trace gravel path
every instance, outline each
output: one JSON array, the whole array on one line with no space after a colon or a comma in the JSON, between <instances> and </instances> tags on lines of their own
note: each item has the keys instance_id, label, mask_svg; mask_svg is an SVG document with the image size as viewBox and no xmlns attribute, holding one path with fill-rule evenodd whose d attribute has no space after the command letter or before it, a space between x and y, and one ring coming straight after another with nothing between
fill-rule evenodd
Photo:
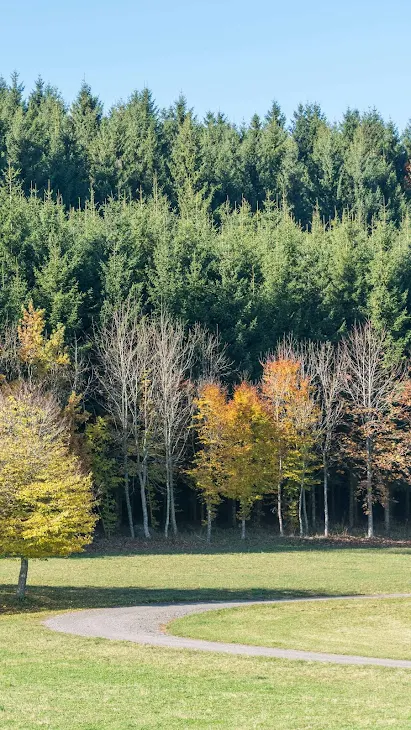
<instances>
[{"instance_id":1,"label":"gravel path","mask_svg":"<svg viewBox=\"0 0 411 730\"><path fill-rule=\"evenodd\" d=\"M62 614L44 621L45 626L55 631L87 637L97 637L109 639L130 641L138 644L171 648L208 651L240 655L271 657L285 659L335 663L338 664L373 665L411 669L411 661L405 660L385 659L273 648L200 640L173 636L165 633L165 627L171 620L191 614L225 608L233 608L247 605L339 600L344 599L411 598L411 594L386 594L382 595L285 599L274 600L201 603L180 603L145 605L122 608L110 608L86 610Z\"/></svg>"}]
</instances>

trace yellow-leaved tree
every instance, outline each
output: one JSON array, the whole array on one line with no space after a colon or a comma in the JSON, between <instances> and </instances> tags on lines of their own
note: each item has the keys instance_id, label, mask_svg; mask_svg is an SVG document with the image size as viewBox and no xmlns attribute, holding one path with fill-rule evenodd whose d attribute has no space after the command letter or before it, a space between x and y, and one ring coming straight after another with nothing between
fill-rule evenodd
<instances>
[{"instance_id":1,"label":"yellow-leaved tree","mask_svg":"<svg viewBox=\"0 0 411 730\"><path fill-rule=\"evenodd\" d=\"M57 372L61 373L70 363L69 357L64 344L64 327L60 325L47 336L45 318L45 310L35 308L31 300L27 308L23 308L22 316L17 328L18 338L18 357L27 369L28 380L43 380Z\"/></svg>"},{"instance_id":2,"label":"yellow-leaved tree","mask_svg":"<svg viewBox=\"0 0 411 730\"><path fill-rule=\"evenodd\" d=\"M194 419L200 448L196 453L193 467L187 472L194 480L196 487L200 493L207 510L207 541L210 542L212 522L218 505L221 501L225 476L225 462L227 446L227 395L221 385L216 383L206 383L200 390L196 402L196 413Z\"/></svg>"},{"instance_id":3,"label":"yellow-leaved tree","mask_svg":"<svg viewBox=\"0 0 411 730\"><path fill-rule=\"evenodd\" d=\"M83 473L77 456L69 452L69 429L67 420L62 419L60 407L53 396L44 392L40 387L21 382L11 386L2 385L0 392L0 555L18 557L22 560L17 590L18 598L23 598L25 594L29 559L68 555L80 551L91 541L96 519L93 509L93 500L90 475Z\"/></svg>"},{"instance_id":4,"label":"yellow-leaved tree","mask_svg":"<svg viewBox=\"0 0 411 730\"><path fill-rule=\"evenodd\" d=\"M227 403L224 460L226 476L223 487L224 495L239 502L239 515L241 522L241 538L245 539L245 526L254 503L261 499L276 477L277 469L277 430L263 401L260 397L256 387L246 382L243 382L235 388L232 399Z\"/></svg>"}]
</instances>

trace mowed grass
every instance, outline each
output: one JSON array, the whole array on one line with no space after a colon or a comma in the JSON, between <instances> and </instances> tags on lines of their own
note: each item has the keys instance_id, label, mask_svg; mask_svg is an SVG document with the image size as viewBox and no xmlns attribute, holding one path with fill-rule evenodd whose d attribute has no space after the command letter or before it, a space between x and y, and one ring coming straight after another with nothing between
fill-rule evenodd
<instances>
[{"instance_id":1,"label":"mowed grass","mask_svg":"<svg viewBox=\"0 0 411 730\"><path fill-rule=\"evenodd\" d=\"M132 644L58 634L46 629L41 623L46 615L58 610L162 601L206 600L322 594L327 595L381 592L411 592L411 552L408 548L372 549L299 548L285 544L266 552L242 551L187 554L168 553L99 556L32 562L29 574L29 597L23 610L16 605L12 595L18 570L17 561L0 560L0 607L4 608L0 621L0 726L2 730L31 730L38 727L53 730L99 730L217 728L236 730L351 730L380 729L408 730L411 726L411 671L374 667L340 666L191 652L137 646Z\"/></svg>"},{"instance_id":2,"label":"mowed grass","mask_svg":"<svg viewBox=\"0 0 411 730\"><path fill-rule=\"evenodd\" d=\"M197 614L173 621L168 628L169 632L176 635L209 640L342 654L411 660L411 599L396 599L378 600L341 600L322 603L313 602L277 605L251 606L216 611L211 614Z\"/></svg>"}]
</instances>

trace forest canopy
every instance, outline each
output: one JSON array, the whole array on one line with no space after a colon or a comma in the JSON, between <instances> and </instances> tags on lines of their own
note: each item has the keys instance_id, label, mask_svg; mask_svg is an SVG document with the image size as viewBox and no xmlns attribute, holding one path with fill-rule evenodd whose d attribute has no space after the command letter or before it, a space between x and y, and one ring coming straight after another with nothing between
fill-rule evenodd
<instances>
[{"instance_id":1,"label":"forest canopy","mask_svg":"<svg viewBox=\"0 0 411 730\"><path fill-rule=\"evenodd\" d=\"M187 347L184 331L193 334L193 353L201 331L219 335L230 369L223 377L227 404L216 409L227 417L212 423L225 424L227 444L231 444L246 403L258 427L264 430L266 414L251 388L263 374L263 364L282 338L292 333L294 340L337 344L366 322L383 336L387 362L404 362L410 353L411 282L411 125L401 135L391 121L386 122L376 111L347 110L341 121L331 125L317 104L300 104L289 124L276 101L263 119L255 114L249 124L234 125L219 111L199 120L183 96L167 109L158 109L149 88L136 92L107 111L85 82L74 102L68 106L57 89L39 80L27 96L16 73L9 83L0 79L0 327L2 334L15 330L23 315L40 318L42 327L67 348L69 363L85 362L86 380L99 371L100 386L114 360L110 349L115 318L130 301L143 321L166 322L167 346L174 340ZM130 413L125 415L126 443L122 452L110 417L109 392L94 385L80 407L89 409L80 429L88 467L111 483L109 492L123 492L124 472L118 466L121 452L131 459L130 490L140 478L142 495L152 495L143 472L138 472L140 435L129 430ZM182 419L186 451L177 456L170 436L168 458L180 484L190 480L189 471L198 468L207 487L207 469L199 461L192 462L191 426ZM106 529L118 523L119 503L106 505ZM252 482L242 516L248 517L256 484ZM138 505L127 505L130 528ZM72 383L76 399L82 392L83 382ZM161 351L158 323L151 333ZM0 371L8 377L7 368L0 349ZM231 500L230 483L221 494ZM173 500L174 486L167 485L167 493ZM184 491L185 515L190 503ZM334 505L334 518L343 511ZM341 481L341 469L332 476Z\"/></svg>"}]
</instances>

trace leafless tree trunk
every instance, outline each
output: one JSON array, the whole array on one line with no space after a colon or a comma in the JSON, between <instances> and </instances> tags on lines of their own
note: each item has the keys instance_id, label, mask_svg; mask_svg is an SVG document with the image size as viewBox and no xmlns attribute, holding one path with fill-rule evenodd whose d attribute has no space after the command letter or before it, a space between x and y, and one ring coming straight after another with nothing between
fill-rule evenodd
<instances>
[{"instance_id":1,"label":"leafless tree trunk","mask_svg":"<svg viewBox=\"0 0 411 730\"><path fill-rule=\"evenodd\" d=\"M373 511L373 491L372 468L372 440L370 436L366 436L366 500L367 522L368 523L367 534L370 539L374 534Z\"/></svg>"},{"instance_id":2,"label":"leafless tree trunk","mask_svg":"<svg viewBox=\"0 0 411 730\"><path fill-rule=\"evenodd\" d=\"M355 524L355 487L354 476L352 471L350 471L349 484L349 528L352 529Z\"/></svg>"},{"instance_id":3,"label":"leafless tree trunk","mask_svg":"<svg viewBox=\"0 0 411 730\"><path fill-rule=\"evenodd\" d=\"M124 487L126 504L128 524L129 524L130 535L134 540L135 534L134 525L130 495L129 476L128 453L128 448L127 433L124 431L122 440L123 462Z\"/></svg>"},{"instance_id":4,"label":"leafless tree trunk","mask_svg":"<svg viewBox=\"0 0 411 730\"><path fill-rule=\"evenodd\" d=\"M123 459L123 466L124 488L128 522L131 537L135 538L134 523L130 496L129 473L129 440L131 435L129 383L132 378L133 367L136 315L131 302L128 301L119 307L108 320L104 321L99 330L94 333L96 352L98 363L96 375L104 396L106 409L110 414L119 433Z\"/></svg>"},{"instance_id":5,"label":"leafless tree trunk","mask_svg":"<svg viewBox=\"0 0 411 730\"><path fill-rule=\"evenodd\" d=\"M314 535L316 532L316 526L317 522L316 513L316 488L314 484L311 489L311 516L312 528Z\"/></svg>"},{"instance_id":6,"label":"leafless tree trunk","mask_svg":"<svg viewBox=\"0 0 411 730\"><path fill-rule=\"evenodd\" d=\"M202 344L202 331L197 328L186 332L182 321L172 319L170 315L163 311L157 319L153 321L154 330L153 347L155 366L153 396L161 434L166 480L166 509L164 533L168 538L170 525L175 536L177 533L177 527L175 501L174 476L175 472L184 459L194 408L194 387L192 376L198 350Z\"/></svg>"},{"instance_id":7,"label":"leafless tree trunk","mask_svg":"<svg viewBox=\"0 0 411 730\"><path fill-rule=\"evenodd\" d=\"M211 541L212 519L212 512L211 505L207 503L207 542L210 543Z\"/></svg>"},{"instance_id":8,"label":"leafless tree trunk","mask_svg":"<svg viewBox=\"0 0 411 730\"><path fill-rule=\"evenodd\" d=\"M386 489L387 489L386 501L384 507L384 516L385 530L388 535L390 531L391 513L391 486L387 485Z\"/></svg>"},{"instance_id":9,"label":"leafless tree trunk","mask_svg":"<svg viewBox=\"0 0 411 730\"><path fill-rule=\"evenodd\" d=\"M304 484L305 479L303 477L300 488L299 501L299 507L298 511L299 517L299 521L300 537L303 537L308 534L309 529L308 522L307 510L306 505L306 490Z\"/></svg>"},{"instance_id":10,"label":"leafless tree trunk","mask_svg":"<svg viewBox=\"0 0 411 730\"><path fill-rule=\"evenodd\" d=\"M336 430L342 420L343 414L342 386L343 378L342 368L343 360L341 348L336 348L329 342L317 344L310 342L307 348L307 358L308 368L315 386L317 405L319 409L319 428L322 444L321 448L323 464L324 525L324 536L329 536L329 487L328 482L330 458L333 452L333 441Z\"/></svg>"},{"instance_id":11,"label":"leafless tree trunk","mask_svg":"<svg viewBox=\"0 0 411 730\"><path fill-rule=\"evenodd\" d=\"M303 513L303 495L304 491L302 486L301 485L300 490L298 505L299 529L300 537L304 537L305 532L304 534Z\"/></svg>"},{"instance_id":12,"label":"leafless tree trunk","mask_svg":"<svg viewBox=\"0 0 411 730\"><path fill-rule=\"evenodd\" d=\"M241 521L241 539L244 540L246 536L246 521L244 517L243 517Z\"/></svg>"},{"instance_id":13,"label":"leafless tree trunk","mask_svg":"<svg viewBox=\"0 0 411 730\"><path fill-rule=\"evenodd\" d=\"M281 537L284 537L283 515L282 512L282 461L280 456L280 476L278 481L277 494L277 513L279 525L279 532Z\"/></svg>"},{"instance_id":14,"label":"leafless tree trunk","mask_svg":"<svg viewBox=\"0 0 411 730\"><path fill-rule=\"evenodd\" d=\"M308 535L309 531L309 526L307 510L307 496L306 498L307 493L304 487L303 489L303 496L302 494L303 502L303 516L304 522L305 534Z\"/></svg>"},{"instance_id":15,"label":"leafless tree trunk","mask_svg":"<svg viewBox=\"0 0 411 730\"><path fill-rule=\"evenodd\" d=\"M365 509L368 521L367 534L370 539L374 534L373 511L374 492L373 469L373 440L379 429L381 421L389 410L404 377L403 368L398 365L389 363L387 357L389 350L388 334L383 330L376 330L369 321L364 324L355 326L343 344L344 366L344 387L352 406L350 415L359 421L363 435L365 471L366 475L365 484L366 493L365 500Z\"/></svg>"}]
</instances>

